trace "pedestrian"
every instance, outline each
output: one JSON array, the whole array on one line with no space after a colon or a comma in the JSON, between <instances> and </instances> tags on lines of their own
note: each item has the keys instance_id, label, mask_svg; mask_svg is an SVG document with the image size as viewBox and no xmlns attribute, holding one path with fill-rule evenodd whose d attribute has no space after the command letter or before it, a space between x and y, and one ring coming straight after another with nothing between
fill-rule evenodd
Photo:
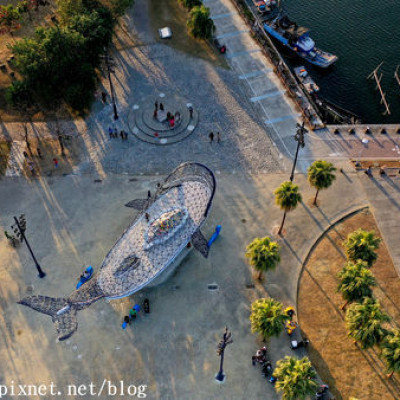
<instances>
[{"instance_id":1,"label":"pedestrian","mask_svg":"<svg viewBox=\"0 0 400 400\"><path fill-rule=\"evenodd\" d=\"M106 103L107 95L103 90L101 93L102 101L104 104Z\"/></svg>"},{"instance_id":2,"label":"pedestrian","mask_svg":"<svg viewBox=\"0 0 400 400\"><path fill-rule=\"evenodd\" d=\"M149 222L149 219L150 217L148 213L145 213L146 222Z\"/></svg>"},{"instance_id":3,"label":"pedestrian","mask_svg":"<svg viewBox=\"0 0 400 400\"><path fill-rule=\"evenodd\" d=\"M37 151L37 153L40 159L41 158L42 159L43 158L41 152L40 148L38 146Z\"/></svg>"},{"instance_id":4,"label":"pedestrian","mask_svg":"<svg viewBox=\"0 0 400 400\"><path fill-rule=\"evenodd\" d=\"M386 174L385 167L386 166L382 166L381 165L380 170L379 172L381 176Z\"/></svg>"},{"instance_id":5,"label":"pedestrian","mask_svg":"<svg viewBox=\"0 0 400 400\"><path fill-rule=\"evenodd\" d=\"M30 163L32 162L28 163L28 168L30 169L32 176L35 176L35 170L32 163Z\"/></svg>"},{"instance_id":6,"label":"pedestrian","mask_svg":"<svg viewBox=\"0 0 400 400\"><path fill-rule=\"evenodd\" d=\"M212 143L214 139L214 133L212 132L211 131L209 135L210 143Z\"/></svg>"},{"instance_id":7,"label":"pedestrian","mask_svg":"<svg viewBox=\"0 0 400 400\"><path fill-rule=\"evenodd\" d=\"M175 121L177 124L180 120L181 116L180 117L180 113L178 110L175 114Z\"/></svg>"},{"instance_id":8,"label":"pedestrian","mask_svg":"<svg viewBox=\"0 0 400 400\"><path fill-rule=\"evenodd\" d=\"M164 108L163 103L160 103L159 106L160 111L164 111Z\"/></svg>"},{"instance_id":9,"label":"pedestrian","mask_svg":"<svg viewBox=\"0 0 400 400\"><path fill-rule=\"evenodd\" d=\"M53 158L53 162L56 169L58 166L58 162L57 158Z\"/></svg>"},{"instance_id":10,"label":"pedestrian","mask_svg":"<svg viewBox=\"0 0 400 400\"><path fill-rule=\"evenodd\" d=\"M158 100L156 100L154 106L155 104L155 110L158 111Z\"/></svg>"},{"instance_id":11,"label":"pedestrian","mask_svg":"<svg viewBox=\"0 0 400 400\"><path fill-rule=\"evenodd\" d=\"M217 143L220 143L221 141L220 136L220 132L217 132Z\"/></svg>"},{"instance_id":12,"label":"pedestrian","mask_svg":"<svg viewBox=\"0 0 400 400\"><path fill-rule=\"evenodd\" d=\"M370 165L365 172L369 177L372 177L372 170Z\"/></svg>"},{"instance_id":13,"label":"pedestrian","mask_svg":"<svg viewBox=\"0 0 400 400\"><path fill-rule=\"evenodd\" d=\"M120 136L123 142L124 138L124 134L122 129L120 132Z\"/></svg>"},{"instance_id":14,"label":"pedestrian","mask_svg":"<svg viewBox=\"0 0 400 400\"><path fill-rule=\"evenodd\" d=\"M191 106L188 107L190 118L191 120L193 117L193 107Z\"/></svg>"},{"instance_id":15,"label":"pedestrian","mask_svg":"<svg viewBox=\"0 0 400 400\"><path fill-rule=\"evenodd\" d=\"M147 197L147 199L150 199L151 197L151 192L152 191L148 190Z\"/></svg>"},{"instance_id":16,"label":"pedestrian","mask_svg":"<svg viewBox=\"0 0 400 400\"><path fill-rule=\"evenodd\" d=\"M132 308L132 309L129 310L129 316L131 320L134 319L136 319L137 315L137 311L136 310Z\"/></svg>"},{"instance_id":17,"label":"pedestrian","mask_svg":"<svg viewBox=\"0 0 400 400\"><path fill-rule=\"evenodd\" d=\"M113 136L113 131L111 127L108 128L109 136L111 139Z\"/></svg>"},{"instance_id":18,"label":"pedestrian","mask_svg":"<svg viewBox=\"0 0 400 400\"><path fill-rule=\"evenodd\" d=\"M122 329L127 329L125 328L129 325L130 321L130 317L129 316L125 316L123 320L122 327Z\"/></svg>"}]
</instances>

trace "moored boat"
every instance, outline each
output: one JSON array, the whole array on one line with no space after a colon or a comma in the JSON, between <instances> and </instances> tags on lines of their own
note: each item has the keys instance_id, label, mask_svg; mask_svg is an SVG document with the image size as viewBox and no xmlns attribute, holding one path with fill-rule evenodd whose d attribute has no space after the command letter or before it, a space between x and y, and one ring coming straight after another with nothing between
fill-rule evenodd
<instances>
[{"instance_id":1,"label":"moored boat","mask_svg":"<svg viewBox=\"0 0 400 400\"><path fill-rule=\"evenodd\" d=\"M299 81L304 87L307 91L307 92L311 94L316 93L319 91L319 87L315 82L310 76L308 72L304 66L300 66L295 68L294 69L295 74Z\"/></svg>"},{"instance_id":2,"label":"moored boat","mask_svg":"<svg viewBox=\"0 0 400 400\"><path fill-rule=\"evenodd\" d=\"M322 68L327 68L335 63L338 58L336 55L323 51L315 46L315 42L310 36L310 30L307 28L298 26L295 22L290 20L286 15L283 16L279 15L277 17L264 23L264 28L267 33L296 54L315 66Z\"/></svg>"}]
</instances>

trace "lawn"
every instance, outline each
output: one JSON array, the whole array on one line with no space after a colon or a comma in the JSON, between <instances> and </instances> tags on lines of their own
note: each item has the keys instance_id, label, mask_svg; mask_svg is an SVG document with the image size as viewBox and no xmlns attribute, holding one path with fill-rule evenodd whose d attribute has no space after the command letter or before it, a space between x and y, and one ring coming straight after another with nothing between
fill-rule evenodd
<instances>
[{"instance_id":1,"label":"lawn","mask_svg":"<svg viewBox=\"0 0 400 400\"><path fill-rule=\"evenodd\" d=\"M344 320L344 312L339 309L344 302L340 294L336 292L338 282L336 276L343 266L345 261L345 254L342 244L347 235L360 227L367 230L374 230L381 235L372 214L367 210L359 213L332 228L322 239L313 251L303 271L300 283L298 298L298 310L299 324L305 335L310 341L310 357L320 376L331 388L337 399L347 399L351 396L361 399L375 400L400 398L400 378L396 373L392 380L386 380L383 361L379 357L380 349L360 350L347 335ZM382 241L378 254L378 260L371 270L377 279L378 285L374 290L374 294L381 304L383 309L393 318L392 325L397 328L400 321L400 280L385 244Z\"/></svg>"}]
</instances>

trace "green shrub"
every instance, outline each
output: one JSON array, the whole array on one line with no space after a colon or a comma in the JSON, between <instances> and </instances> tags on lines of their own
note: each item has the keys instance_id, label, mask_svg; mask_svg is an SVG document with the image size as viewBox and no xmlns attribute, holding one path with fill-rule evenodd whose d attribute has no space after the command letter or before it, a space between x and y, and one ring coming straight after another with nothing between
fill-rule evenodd
<instances>
[{"instance_id":1,"label":"green shrub","mask_svg":"<svg viewBox=\"0 0 400 400\"><path fill-rule=\"evenodd\" d=\"M213 22L210 18L210 10L203 5L201 6L197 6L193 8L190 12L189 17L187 24L190 33L196 38L204 39L208 39L212 37L215 27Z\"/></svg>"}]
</instances>

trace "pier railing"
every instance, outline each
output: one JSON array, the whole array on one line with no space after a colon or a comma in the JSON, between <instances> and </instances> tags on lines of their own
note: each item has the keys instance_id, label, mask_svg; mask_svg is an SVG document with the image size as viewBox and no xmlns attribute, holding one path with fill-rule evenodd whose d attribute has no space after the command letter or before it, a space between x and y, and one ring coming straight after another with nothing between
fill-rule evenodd
<instances>
[{"instance_id":1,"label":"pier railing","mask_svg":"<svg viewBox=\"0 0 400 400\"><path fill-rule=\"evenodd\" d=\"M251 30L252 36L261 46L264 55L271 61L275 68L275 72L287 89L288 94L301 110L304 119L312 129L319 129L324 127L325 125L310 96L299 84L270 38L264 29L262 23L245 0L231 0L237 10Z\"/></svg>"}]
</instances>

